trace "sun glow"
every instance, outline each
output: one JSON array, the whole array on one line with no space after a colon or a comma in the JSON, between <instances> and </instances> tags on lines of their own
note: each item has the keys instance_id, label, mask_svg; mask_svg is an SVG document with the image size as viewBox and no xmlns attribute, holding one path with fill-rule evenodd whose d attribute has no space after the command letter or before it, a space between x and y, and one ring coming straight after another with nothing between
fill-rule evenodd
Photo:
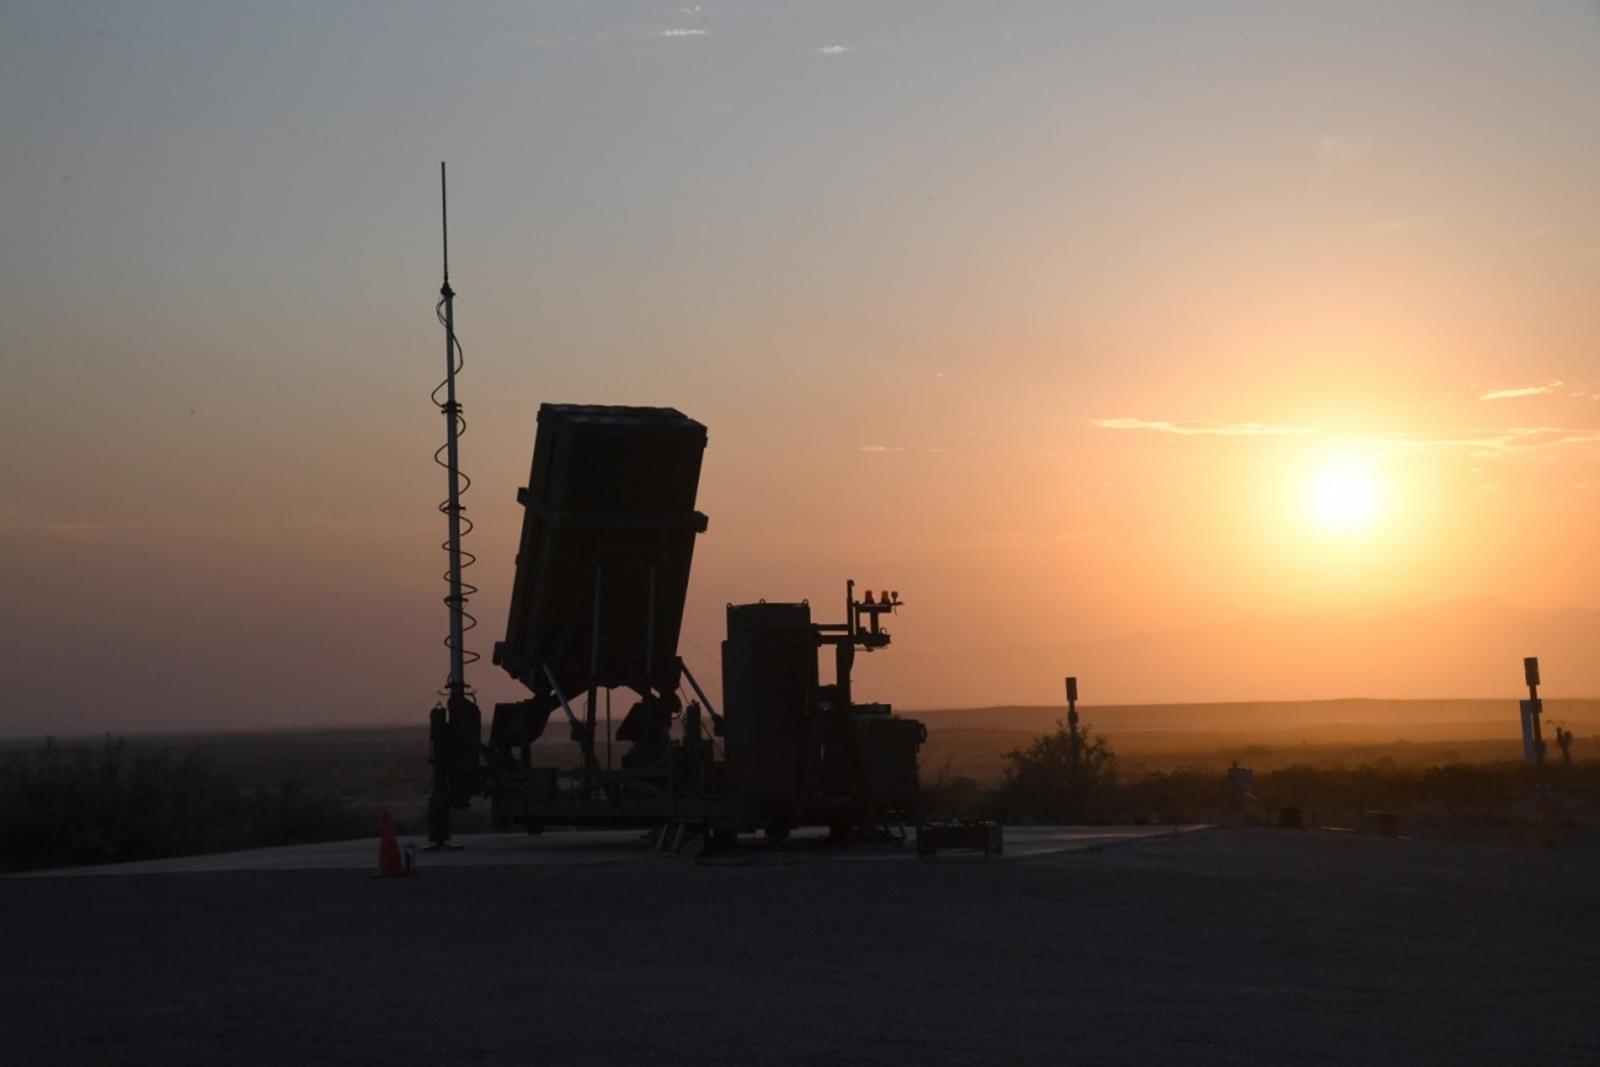
<instances>
[{"instance_id":1,"label":"sun glow","mask_svg":"<svg viewBox=\"0 0 1600 1067\"><path fill-rule=\"evenodd\" d=\"M1381 495L1378 481L1370 467L1352 459L1339 459L1328 463L1315 471L1307 481L1304 492L1304 504L1309 517L1319 528L1340 533L1350 533L1370 527L1380 513Z\"/></svg>"}]
</instances>

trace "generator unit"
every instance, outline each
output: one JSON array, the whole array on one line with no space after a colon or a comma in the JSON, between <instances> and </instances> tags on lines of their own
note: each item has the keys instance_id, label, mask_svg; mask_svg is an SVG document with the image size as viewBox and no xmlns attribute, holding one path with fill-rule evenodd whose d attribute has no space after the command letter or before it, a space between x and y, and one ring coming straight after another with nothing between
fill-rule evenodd
<instances>
[{"instance_id":1,"label":"generator unit","mask_svg":"<svg viewBox=\"0 0 1600 1067\"><path fill-rule=\"evenodd\" d=\"M434 716L430 737L437 809L466 807L474 795L487 794L495 827L694 825L719 841L756 827L779 839L799 824L826 825L839 835L861 826L914 820L918 793L917 753L927 734L919 721L894 715L887 704L855 704L850 679L855 653L887 647L891 639L881 620L902 605L896 592L858 597L848 581L844 622L816 623L806 602L729 605L723 653L723 711L719 713L677 652L695 538L709 525L694 505L707 433L703 425L671 408L546 404L540 407L529 485L517 494L525 511L504 641L495 644L492 660L531 691L529 699L496 704L486 741L476 712ZM563 761L560 746L540 743L558 714L578 756ZM822 651L833 650L833 680L818 679ZM612 697L620 689L625 707L613 720Z\"/></svg>"},{"instance_id":2,"label":"generator unit","mask_svg":"<svg viewBox=\"0 0 1600 1067\"><path fill-rule=\"evenodd\" d=\"M779 839L800 823L830 825L837 835L855 826L914 819L918 792L917 752L927 735L921 722L894 715L887 704L857 704L852 701L850 676L855 650L883 647L890 639L877 620L900 605L897 594L855 601L853 583L847 583L847 622L842 625L813 624L808 603L757 603L727 607L727 637L722 646L724 720L728 787L749 819ZM819 652L829 647L835 652L835 681L829 685L819 683Z\"/></svg>"}]
</instances>

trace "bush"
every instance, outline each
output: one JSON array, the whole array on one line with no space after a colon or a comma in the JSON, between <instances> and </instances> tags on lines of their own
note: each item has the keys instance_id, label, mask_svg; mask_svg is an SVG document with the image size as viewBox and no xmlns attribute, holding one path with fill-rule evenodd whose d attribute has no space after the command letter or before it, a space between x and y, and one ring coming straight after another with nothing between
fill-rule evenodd
<instances>
[{"instance_id":1,"label":"bush","mask_svg":"<svg viewBox=\"0 0 1600 1067\"><path fill-rule=\"evenodd\" d=\"M111 862L334 839L370 833L372 818L332 794L293 777L246 792L235 779L219 771L211 759L193 751L177 759L165 752L133 752L123 740L107 738L100 746L64 746L49 739L37 750L12 752L0 762L0 867L9 869Z\"/></svg>"},{"instance_id":2,"label":"bush","mask_svg":"<svg viewBox=\"0 0 1600 1067\"><path fill-rule=\"evenodd\" d=\"M948 762L938 775L930 778L925 776L921 779L918 814L920 821L927 822L976 817L988 808L988 793L977 780L968 776L952 776Z\"/></svg>"},{"instance_id":3,"label":"bush","mask_svg":"<svg viewBox=\"0 0 1600 1067\"><path fill-rule=\"evenodd\" d=\"M1407 819L1498 823L1524 817L1538 788L1538 771L1520 762L1450 763L1433 766L1399 766L1389 758L1353 767L1298 764L1255 775L1254 803L1233 793L1223 772L1205 769L1184 769L1125 777L1118 775L1117 758L1101 736L1058 723L1056 730L1005 756L1009 765L1001 782L991 789L967 777L951 777L948 768L924 784L922 811L923 819L986 818L1015 823L1142 822L1257 822L1269 819L1278 807L1295 806L1310 810L1319 821L1356 825L1365 810L1401 811ZM1563 818L1600 810L1600 760L1551 764L1546 771Z\"/></svg>"},{"instance_id":4,"label":"bush","mask_svg":"<svg viewBox=\"0 0 1600 1067\"><path fill-rule=\"evenodd\" d=\"M1216 822L1228 817L1237 806L1236 798L1224 774L1211 770L1181 769L1154 773L1120 784L1116 805L1118 814L1151 821L1192 822Z\"/></svg>"},{"instance_id":5,"label":"bush","mask_svg":"<svg viewBox=\"0 0 1600 1067\"><path fill-rule=\"evenodd\" d=\"M1088 727L1072 722L1064 726L1059 720L1055 731L1035 739L1025 748L1009 752L1005 758L1010 764L995 796L1000 813L1010 821L1057 823L1074 823L1111 814L1115 808L1116 758L1103 735L1090 735Z\"/></svg>"}]
</instances>

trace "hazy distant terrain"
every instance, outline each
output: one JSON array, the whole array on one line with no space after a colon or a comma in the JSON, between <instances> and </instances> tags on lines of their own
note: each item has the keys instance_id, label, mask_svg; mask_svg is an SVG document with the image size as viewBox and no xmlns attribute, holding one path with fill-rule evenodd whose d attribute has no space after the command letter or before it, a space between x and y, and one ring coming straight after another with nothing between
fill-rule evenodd
<instances>
[{"instance_id":1,"label":"hazy distant terrain","mask_svg":"<svg viewBox=\"0 0 1600 1067\"><path fill-rule=\"evenodd\" d=\"M1516 760L1521 752L1516 703L1509 700L1332 700L1328 701L1104 706L1079 706L1082 719L1110 739L1125 774L1188 767L1217 770L1233 761L1264 771L1298 762L1321 766L1350 766L1387 759L1403 765ZM421 725L395 727L132 735L133 746L206 752L224 769L246 781L275 782L291 776L334 787L351 800L404 814L418 811L428 788L426 728ZM928 725L930 737L921 754L925 775L969 776L987 783L1002 774L1004 755L1050 729L1066 714L1065 707L1006 707L905 711ZM1546 722L1563 722L1578 735L1574 755L1590 759L1600 752L1600 700L1546 701ZM575 761L577 753L555 722L542 746L553 761ZM0 741L0 751L37 744L37 738Z\"/></svg>"},{"instance_id":2,"label":"hazy distant terrain","mask_svg":"<svg viewBox=\"0 0 1600 1067\"><path fill-rule=\"evenodd\" d=\"M1500 700L1425 701L1342 701L1085 707L1083 721L1107 737L1116 755L1116 777L1073 812L1051 810L1053 794L1017 792L1008 755L1029 748L1064 715L1061 707L938 709L917 713L930 729L921 756L925 818L995 818L1009 823L1094 821L1271 822L1279 805L1304 808L1319 825L1352 825L1366 809L1402 811L1410 834L1508 844L1524 843L1535 784L1532 769L1523 766L1515 702ZM349 838L375 826L379 811L392 811L403 831L421 831L429 785L426 729L421 723L400 727L132 736L123 743L100 738L63 739L48 747L36 739L0 742L0 867L58 866ZM1598 701L1551 701L1548 716L1575 731L1574 764L1550 771L1563 835L1595 824L1600 817L1600 709ZM540 762L577 767L580 756L559 723L540 744ZM1257 772L1251 804L1241 807L1221 773L1233 762ZM488 801L482 797L452 819L458 833L488 829Z\"/></svg>"},{"instance_id":3,"label":"hazy distant terrain","mask_svg":"<svg viewBox=\"0 0 1600 1067\"><path fill-rule=\"evenodd\" d=\"M1125 772L1183 767L1220 768L1232 761L1263 770L1300 762L1321 766L1354 765L1388 758L1402 765L1513 760L1522 756L1517 703L1509 700L1353 700L1079 707L1081 719L1109 738ZM1053 727L1066 714L1065 707L995 707L914 712L929 726L930 737L923 751L923 768L987 780L1000 773L1004 754ZM1562 722L1578 736L1574 755L1593 757L1600 746L1590 739L1600 734L1600 700L1546 701L1545 723Z\"/></svg>"},{"instance_id":4,"label":"hazy distant terrain","mask_svg":"<svg viewBox=\"0 0 1600 1067\"><path fill-rule=\"evenodd\" d=\"M1520 731L1516 699L1393 700L1341 699L1337 700L1117 705L1079 704L1079 715L1111 735L1283 735L1337 742L1412 740L1427 738L1517 738ZM905 712L923 720L932 729L957 727L1041 732L1066 715L1065 705L1055 706L1008 706ZM1563 720L1575 729L1600 729L1600 699L1545 701L1546 721Z\"/></svg>"}]
</instances>

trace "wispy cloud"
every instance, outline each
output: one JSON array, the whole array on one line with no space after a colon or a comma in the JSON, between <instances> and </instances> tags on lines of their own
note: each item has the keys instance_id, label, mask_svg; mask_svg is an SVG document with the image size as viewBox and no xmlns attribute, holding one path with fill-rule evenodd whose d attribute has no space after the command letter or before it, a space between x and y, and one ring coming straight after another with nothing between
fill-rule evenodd
<instances>
[{"instance_id":1,"label":"wispy cloud","mask_svg":"<svg viewBox=\"0 0 1600 1067\"><path fill-rule=\"evenodd\" d=\"M1528 449L1542 449L1572 445L1584 445L1600 443L1600 429L1560 427L1512 427L1498 433L1486 436L1483 443L1488 447L1503 450Z\"/></svg>"},{"instance_id":2,"label":"wispy cloud","mask_svg":"<svg viewBox=\"0 0 1600 1067\"><path fill-rule=\"evenodd\" d=\"M51 536L70 536L107 530L108 524L103 521L69 518L65 519L42 519L16 507L8 506L0 509L0 533L10 532Z\"/></svg>"},{"instance_id":3,"label":"wispy cloud","mask_svg":"<svg viewBox=\"0 0 1600 1067\"><path fill-rule=\"evenodd\" d=\"M655 31L654 35L663 38L689 38L709 36L709 31L701 28L683 27L674 27Z\"/></svg>"},{"instance_id":4,"label":"wispy cloud","mask_svg":"<svg viewBox=\"0 0 1600 1067\"><path fill-rule=\"evenodd\" d=\"M97 531L106 529L109 524L99 521L54 521L34 524L33 528L40 531L50 533L76 533Z\"/></svg>"},{"instance_id":5,"label":"wispy cloud","mask_svg":"<svg viewBox=\"0 0 1600 1067\"><path fill-rule=\"evenodd\" d=\"M1121 417L1092 419L1091 424L1099 428L1117 430L1142 430L1184 436L1269 437L1309 435L1319 433L1316 428L1252 422L1218 423L1176 423L1164 420L1151 420Z\"/></svg>"},{"instance_id":6,"label":"wispy cloud","mask_svg":"<svg viewBox=\"0 0 1600 1067\"><path fill-rule=\"evenodd\" d=\"M1482 401L1493 401L1526 397L1549 394L1561 389L1565 384L1562 380L1551 380L1542 384L1494 390L1484 393L1478 399Z\"/></svg>"},{"instance_id":7,"label":"wispy cloud","mask_svg":"<svg viewBox=\"0 0 1600 1067\"><path fill-rule=\"evenodd\" d=\"M1362 438L1363 442L1371 446L1398 450L1465 449L1476 457L1487 458L1568 446L1583 446L1600 443L1600 428L1541 426L1537 427L1510 427L1502 429L1432 435L1426 434L1400 434Z\"/></svg>"},{"instance_id":8,"label":"wispy cloud","mask_svg":"<svg viewBox=\"0 0 1600 1067\"><path fill-rule=\"evenodd\" d=\"M1173 422L1162 419L1119 419L1090 419L1090 425L1103 430L1143 430L1152 434L1169 434L1175 437L1247 437L1262 438L1313 437L1371 453L1410 453L1460 450L1479 459L1494 459L1553 450L1600 445L1600 427L1578 426L1512 426L1493 429L1449 430L1435 434L1376 434L1354 435L1331 434L1315 426L1292 426L1278 422Z\"/></svg>"},{"instance_id":9,"label":"wispy cloud","mask_svg":"<svg viewBox=\"0 0 1600 1067\"><path fill-rule=\"evenodd\" d=\"M1463 449L1475 456L1488 458L1562 447L1600 444L1600 428L1551 426L1524 426L1434 434L1377 434L1348 437L1328 434L1316 427L1254 422L1203 422L1185 423L1124 417L1090 419L1091 425L1104 429L1154 432L1183 437L1237 437L1241 438L1334 437L1348 446L1371 450L1408 451L1443 449Z\"/></svg>"},{"instance_id":10,"label":"wispy cloud","mask_svg":"<svg viewBox=\"0 0 1600 1067\"><path fill-rule=\"evenodd\" d=\"M864 453L879 454L899 452L905 451L904 446L879 444L863 444L858 446L858 450Z\"/></svg>"},{"instance_id":11,"label":"wispy cloud","mask_svg":"<svg viewBox=\"0 0 1600 1067\"><path fill-rule=\"evenodd\" d=\"M850 46L836 43L817 48L816 50L819 54L827 56L835 56L844 54L850 51Z\"/></svg>"}]
</instances>

